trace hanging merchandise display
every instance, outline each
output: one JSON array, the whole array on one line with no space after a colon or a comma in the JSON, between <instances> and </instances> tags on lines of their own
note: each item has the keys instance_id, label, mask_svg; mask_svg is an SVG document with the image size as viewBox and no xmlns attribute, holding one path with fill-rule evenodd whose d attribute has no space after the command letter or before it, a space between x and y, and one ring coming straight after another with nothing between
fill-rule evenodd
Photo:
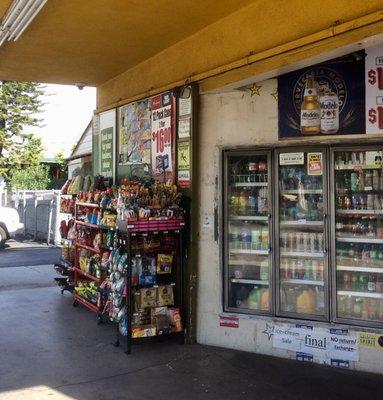
<instances>
[{"instance_id":1,"label":"hanging merchandise display","mask_svg":"<svg viewBox=\"0 0 383 400\"><path fill-rule=\"evenodd\" d=\"M181 233L184 226L184 211L179 205L181 198L176 186L171 183L129 181L123 178L120 187L112 187L85 191L76 189L77 194L71 198L64 198L61 203L61 207L73 212L73 218L66 224L62 224L62 235L66 239L61 251L68 268L56 267L57 272L67 276L59 279L65 279L74 295L73 306L80 304L97 314L98 322L111 321L116 324L119 333L115 344L119 344L121 335L127 338L127 351L130 352L132 341L140 338L161 336L178 337L183 335L182 315L182 258ZM100 176L96 181L103 182Z\"/></svg>"}]
</instances>

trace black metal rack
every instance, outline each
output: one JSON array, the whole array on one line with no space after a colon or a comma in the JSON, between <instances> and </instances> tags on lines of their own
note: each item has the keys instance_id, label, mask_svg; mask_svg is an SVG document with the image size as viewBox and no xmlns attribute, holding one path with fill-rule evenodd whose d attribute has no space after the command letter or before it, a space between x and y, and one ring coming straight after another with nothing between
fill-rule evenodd
<instances>
[{"instance_id":1,"label":"black metal rack","mask_svg":"<svg viewBox=\"0 0 383 400\"><path fill-rule=\"evenodd\" d=\"M125 229L119 226L118 235L118 245L121 252L126 252L127 256L126 265L126 290L125 305L128 311L127 318L126 353L130 355L133 343L137 343L156 342L168 340L178 340L183 343L185 335L185 324L182 300L183 298L183 265L182 242L182 231L184 226L184 222L180 222L177 227L162 229L154 229L148 224L148 230L140 228L136 230L134 225L126 225ZM179 332L166 333L148 337L132 338L132 319L134 312L134 294L137 289L144 288L155 287L162 284L174 284L174 307L179 309L183 326L183 330ZM173 253L173 267L170 276L161 278L155 285L132 285L132 258L141 256L143 254L138 254L132 250L132 239L141 236L144 238L150 235L159 235L163 244L164 235L174 235L176 248ZM121 340L121 336L119 322L116 322L116 339L114 344L116 347L120 346ZM156 254L161 252L162 246L160 250L150 251L147 253ZM170 278L174 282L168 282Z\"/></svg>"}]
</instances>

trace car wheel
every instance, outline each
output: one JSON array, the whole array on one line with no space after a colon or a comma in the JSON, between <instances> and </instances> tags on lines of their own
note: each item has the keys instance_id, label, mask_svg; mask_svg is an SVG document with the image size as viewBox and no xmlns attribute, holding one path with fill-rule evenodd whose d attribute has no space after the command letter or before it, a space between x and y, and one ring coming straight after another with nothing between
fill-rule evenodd
<instances>
[{"instance_id":1,"label":"car wheel","mask_svg":"<svg viewBox=\"0 0 383 400\"><path fill-rule=\"evenodd\" d=\"M7 239L7 236L5 231L1 226L0 229L0 248L3 248Z\"/></svg>"}]
</instances>

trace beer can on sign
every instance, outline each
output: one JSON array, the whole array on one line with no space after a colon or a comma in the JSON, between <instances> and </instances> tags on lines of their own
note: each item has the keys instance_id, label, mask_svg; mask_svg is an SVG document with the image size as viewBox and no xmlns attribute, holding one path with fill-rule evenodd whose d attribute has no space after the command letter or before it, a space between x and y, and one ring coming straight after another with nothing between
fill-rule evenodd
<instances>
[{"instance_id":1,"label":"beer can on sign","mask_svg":"<svg viewBox=\"0 0 383 400\"><path fill-rule=\"evenodd\" d=\"M320 100L321 110L321 133L327 134L330 133L334 133L338 132L339 128L339 100L337 95L331 93L326 95L321 96Z\"/></svg>"}]
</instances>

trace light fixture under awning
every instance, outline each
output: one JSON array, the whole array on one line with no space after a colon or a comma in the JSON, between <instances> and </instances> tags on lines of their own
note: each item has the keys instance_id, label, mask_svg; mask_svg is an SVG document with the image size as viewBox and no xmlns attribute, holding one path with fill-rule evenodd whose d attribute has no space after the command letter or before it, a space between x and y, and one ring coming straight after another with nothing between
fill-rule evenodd
<instances>
[{"instance_id":1,"label":"light fixture under awning","mask_svg":"<svg viewBox=\"0 0 383 400\"><path fill-rule=\"evenodd\" d=\"M14 0L8 10L0 25L0 47L6 40L11 41L11 40L15 41L19 38L48 0Z\"/></svg>"}]
</instances>

